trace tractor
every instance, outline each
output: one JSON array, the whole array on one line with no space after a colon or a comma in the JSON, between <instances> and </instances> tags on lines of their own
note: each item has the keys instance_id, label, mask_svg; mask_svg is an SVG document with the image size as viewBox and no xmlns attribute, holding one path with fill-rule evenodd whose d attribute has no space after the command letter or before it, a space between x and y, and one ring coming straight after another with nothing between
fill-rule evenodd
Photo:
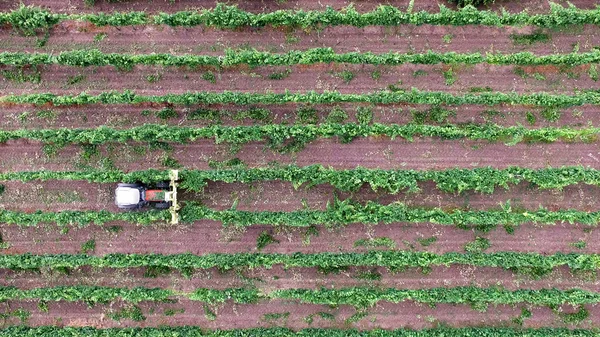
<instances>
[{"instance_id":1,"label":"tractor","mask_svg":"<svg viewBox=\"0 0 600 337\"><path fill-rule=\"evenodd\" d=\"M126 210L138 210L146 207L151 206L157 209L169 209L172 215L171 224L177 224L179 219L177 212L180 208L177 202L177 190L178 170L171 170L169 174L170 181L162 181L152 185L140 183L119 183L115 191L115 203L118 208Z\"/></svg>"}]
</instances>

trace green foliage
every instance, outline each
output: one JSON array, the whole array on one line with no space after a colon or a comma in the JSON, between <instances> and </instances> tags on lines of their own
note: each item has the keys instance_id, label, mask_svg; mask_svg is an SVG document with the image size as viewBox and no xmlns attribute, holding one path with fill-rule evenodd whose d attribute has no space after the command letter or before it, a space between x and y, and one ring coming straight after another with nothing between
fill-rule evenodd
<instances>
[{"instance_id":1,"label":"green foliage","mask_svg":"<svg viewBox=\"0 0 600 337\"><path fill-rule=\"evenodd\" d=\"M60 65L78 67L101 66L113 66L120 70L130 70L136 65L143 65L167 67L198 66L222 68L228 68L246 65L253 67L262 66L288 66L324 63L385 65L393 66L407 64L427 65L440 64L453 66L459 64L473 65L480 64L529 66L552 65L568 67L590 64L595 65L600 59L600 50L578 53L539 55L529 52L507 53L471 53L441 52L411 53L391 52L378 54L354 52L337 54L333 48L314 48L302 51L290 51L286 53L275 53L263 51L242 49L238 50L227 49L224 56L186 54L182 55L165 54L154 54L105 53L96 49L65 51L56 54L48 53L0 52L0 64L15 67L24 71L24 67L35 69L40 65ZM346 70L333 74L348 83L356 76L352 71ZM271 73L268 78L274 80L284 79L292 73L289 68L283 71ZM217 78L213 71L202 72L201 79L214 84ZM530 39L512 35L513 39L528 41L541 40L540 35L524 35ZM145 77L148 82L155 83L163 77L159 72ZM421 69L412 72L413 77L426 76L427 72ZM380 79L381 73L375 70L370 76L374 79Z\"/></svg>"},{"instance_id":2,"label":"green foliage","mask_svg":"<svg viewBox=\"0 0 600 337\"><path fill-rule=\"evenodd\" d=\"M286 321L290 314L290 312L285 312L283 313L267 313L263 315L263 320L266 321L276 321L282 319Z\"/></svg>"},{"instance_id":3,"label":"green foliage","mask_svg":"<svg viewBox=\"0 0 600 337\"><path fill-rule=\"evenodd\" d=\"M24 83L28 82L35 83L41 83L41 74L39 70L35 67L31 69L26 69L22 65L13 70L2 70L1 73L6 80L18 83Z\"/></svg>"},{"instance_id":4,"label":"green foliage","mask_svg":"<svg viewBox=\"0 0 600 337\"><path fill-rule=\"evenodd\" d=\"M5 191L5 185L0 184L0 195L2 195Z\"/></svg>"},{"instance_id":5,"label":"green foliage","mask_svg":"<svg viewBox=\"0 0 600 337\"><path fill-rule=\"evenodd\" d=\"M210 309L210 308L207 304L203 304L204 315L207 320L212 321L216 320L217 316L215 312Z\"/></svg>"},{"instance_id":6,"label":"green foliage","mask_svg":"<svg viewBox=\"0 0 600 337\"><path fill-rule=\"evenodd\" d=\"M159 277L159 276L168 274L171 272L171 268L167 266L161 265L151 265L146 267L144 273L144 277L153 278Z\"/></svg>"},{"instance_id":7,"label":"green foliage","mask_svg":"<svg viewBox=\"0 0 600 337\"><path fill-rule=\"evenodd\" d=\"M358 311L345 320L345 323L348 324L355 323L359 321L368 316L368 313L364 311Z\"/></svg>"},{"instance_id":8,"label":"green foliage","mask_svg":"<svg viewBox=\"0 0 600 337\"><path fill-rule=\"evenodd\" d=\"M12 318L10 317L15 317L19 319L22 324L25 324L31 315L31 311L19 308L11 311L4 312L0 312L0 319L6 322L6 320ZM3 331L1 330L0 330L1 333Z\"/></svg>"},{"instance_id":9,"label":"green foliage","mask_svg":"<svg viewBox=\"0 0 600 337\"><path fill-rule=\"evenodd\" d=\"M129 319L136 322L145 321L146 319L141 310L138 306L134 305L128 307L117 309L116 311L107 313L108 317L116 321L120 321L123 319Z\"/></svg>"},{"instance_id":10,"label":"green foliage","mask_svg":"<svg viewBox=\"0 0 600 337\"><path fill-rule=\"evenodd\" d=\"M445 92L420 91L413 88L412 90L384 91L355 94L343 94L335 91L318 93L311 91L304 93L270 93L220 92L191 92L180 94L168 94L161 96L150 96L138 95L131 91L118 92L114 91L104 92L97 95L91 95L84 93L77 95L57 95L50 93L43 93L1 96L0 102L8 102L22 104L44 105L50 103L57 106L98 104L130 104L134 103L193 104L235 104L239 105L258 104L266 104L305 103L313 104L358 103L388 104L401 103L455 106L469 104L494 106L502 104L513 105L527 105L547 107L558 107L562 108L587 104L600 104L600 92L592 91L579 91L573 95L541 93L523 94L494 92L476 93L468 93L461 95L456 95Z\"/></svg>"},{"instance_id":11,"label":"green foliage","mask_svg":"<svg viewBox=\"0 0 600 337\"><path fill-rule=\"evenodd\" d=\"M461 304L470 304L479 307L486 304L507 304L511 305L525 303L539 306L569 304L575 305L580 304L596 303L600 301L600 294L578 289L563 290L555 289L546 289L532 290L528 289L508 290L497 288L481 288L469 286L464 287L444 288L412 289L378 288L368 287L338 288L340 289L322 288L317 290L309 289L282 289L276 290L266 295L271 299L278 299L297 300L302 303L320 304L336 307L340 305L351 305L359 309L371 307L381 301L396 303L408 300L428 304L444 303Z\"/></svg>"},{"instance_id":12,"label":"green foliage","mask_svg":"<svg viewBox=\"0 0 600 337\"><path fill-rule=\"evenodd\" d=\"M549 34L543 32L543 31L539 29L530 34L511 34L510 37L515 45L531 45L535 43L545 43L549 42L551 38Z\"/></svg>"},{"instance_id":13,"label":"green foliage","mask_svg":"<svg viewBox=\"0 0 600 337\"><path fill-rule=\"evenodd\" d=\"M330 112L326 119L327 124L328 123L342 123L346 120L347 120L349 116L348 115L345 111L338 106L335 106Z\"/></svg>"},{"instance_id":14,"label":"green foliage","mask_svg":"<svg viewBox=\"0 0 600 337\"><path fill-rule=\"evenodd\" d=\"M47 29L56 24L61 20L66 18L66 16L58 14L53 14L39 7L30 6L26 6L21 3L18 8L8 13L0 13L0 24L8 23L17 31L28 36L35 35L36 30Z\"/></svg>"},{"instance_id":15,"label":"green foliage","mask_svg":"<svg viewBox=\"0 0 600 337\"><path fill-rule=\"evenodd\" d=\"M216 83L216 78L215 74L211 71L207 71L202 74L202 79L211 83L214 84Z\"/></svg>"},{"instance_id":16,"label":"green foliage","mask_svg":"<svg viewBox=\"0 0 600 337\"><path fill-rule=\"evenodd\" d=\"M96 243L94 239L92 239L87 241L81 245L81 251L83 254L87 254L94 251L96 247Z\"/></svg>"},{"instance_id":17,"label":"green foliage","mask_svg":"<svg viewBox=\"0 0 600 337\"><path fill-rule=\"evenodd\" d=\"M465 245L465 251L469 252L470 253L480 253L484 251L490 247L491 245L488 239L486 238L481 237L477 237L474 241L470 242Z\"/></svg>"},{"instance_id":18,"label":"green foliage","mask_svg":"<svg viewBox=\"0 0 600 337\"><path fill-rule=\"evenodd\" d=\"M585 249L587 245L587 243L586 242L582 240L578 240L577 242L569 244L572 246L578 249Z\"/></svg>"},{"instance_id":19,"label":"green foliage","mask_svg":"<svg viewBox=\"0 0 600 337\"><path fill-rule=\"evenodd\" d=\"M159 81L162 77L162 75L157 73L158 74L151 74L146 76L146 78L147 82L151 83L155 83Z\"/></svg>"},{"instance_id":20,"label":"green foliage","mask_svg":"<svg viewBox=\"0 0 600 337\"><path fill-rule=\"evenodd\" d=\"M355 116L358 123L359 124L361 124L366 125L371 123L373 119L373 113L372 108L359 106L360 107L357 107Z\"/></svg>"},{"instance_id":21,"label":"green foliage","mask_svg":"<svg viewBox=\"0 0 600 337\"><path fill-rule=\"evenodd\" d=\"M576 271L594 271L600 269L600 255L575 253L546 255L535 253L502 252L488 253L462 253L454 252L439 254L428 252L384 250L375 250L366 252L314 253L309 254L301 253L288 254L276 253L237 253L233 254L215 253L201 255L185 254L162 255L158 254L112 254L101 256L79 254L35 255L29 254L0 256L0 268L16 270L32 270L44 267L55 269L62 266L72 269L88 266L96 268L152 268L162 270L173 269L178 270L219 268L223 270L230 270L238 268L271 268L276 265L281 265L285 268L304 268L327 267L341 269L353 266L362 267L376 266L396 270L411 268L429 268L437 266L458 265L501 268L522 274L536 275L545 275L554 268L564 266Z\"/></svg>"},{"instance_id":22,"label":"green foliage","mask_svg":"<svg viewBox=\"0 0 600 337\"><path fill-rule=\"evenodd\" d=\"M481 193L494 193L496 187L509 189L511 185L517 185L525 181L536 188L547 189L561 189L567 186L579 184L600 185L600 170L580 166L534 169L515 167L500 169L487 167L467 169L425 170L390 170L361 168L338 170L318 165L300 167L292 165L273 168L248 168L238 159L234 158L224 162L209 164L216 170L180 170L181 183L180 188L193 191L201 191L208 181L237 182L247 183L278 180L291 182L296 189L304 184L310 185L329 184L343 191L357 191L366 183L375 191L382 190L393 195L405 190L412 192L419 191L419 182L433 181L439 190L450 193L459 193L472 190ZM77 180L98 183L134 182L139 181L147 184L168 179L169 172L152 169L125 173L118 170L90 170L83 171L25 171L0 173L0 181L22 181Z\"/></svg>"},{"instance_id":23,"label":"green foliage","mask_svg":"<svg viewBox=\"0 0 600 337\"><path fill-rule=\"evenodd\" d=\"M418 238L417 240L419 243L420 244L425 247L429 246L434 243L437 242L437 237L435 236L431 236L433 237L423 238Z\"/></svg>"},{"instance_id":24,"label":"green foliage","mask_svg":"<svg viewBox=\"0 0 600 337\"><path fill-rule=\"evenodd\" d=\"M455 4L460 7L473 6L488 5L492 4L496 1L494 0L446 0L450 3Z\"/></svg>"},{"instance_id":25,"label":"green foliage","mask_svg":"<svg viewBox=\"0 0 600 337\"><path fill-rule=\"evenodd\" d=\"M506 127L495 124L458 124L432 125L415 123L405 124L374 124L336 123L316 124L318 118L314 108L302 108L298 110L297 125L275 124L263 125L226 126L216 125L201 127L189 127L161 124L147 124L126 129L114 128L103 126L93 129L28 129L0 130L0 143L10 140L25 139L40 141L47 147L46 152L50 155L56 154L59 149L69 144L91 144L95 145L109 143L148 142L153 144L170 142L185 143L202 139L214 139L217 144L224 143L239 145L251 142L266 142L273 151L288 152L300 151L309 143L317 139L337 137L343 143L348 143L357 138L363 137L384 136L394 139L398 137L411 141L416 137L435 137L443 139L464 139L493 141L502 141L508 146L523 142L532 143L550 143L558 141L581 142L594 141L600 132L600 128L591 126L579 128L571 127L546 127L533 129L520 126L510 126ZM295 141L293 148L287 143L291 140ZM433 116L442 119L444 115Z\"/></svg>"},{"instance_id":26,"label":"green foliage","mask_svg":"<svg viewBox=\"0 0 600 337\"><path fill-rule=\"evenodd\" d=\"M8 13L0 13L0 24L9 23L17 29L28 31L53 25L64 20L86 20L98 26L111 25L115 26L157 24L190 27L200 25L216 27L222 29L234 29L246 26L256 27L275 26L301 27L305 29L342 25L349 25L363 27L372 25L395 26L406 24L454 25L521 26L531 25L552 28L569 25L598 24L598 9L579 9L573 6L565 7L551 3L551 11L546 14L531 14L525 11L520 13L501 13L493 11L478 10L470 5L489 4L492 0L449 0L464 8L454 12L443 5L438 13L404 11L396 6L380 5L371 12L359 13L352 6L336 10L329 8L322 10L281 10L256 14L242 10L237 7L218 3L214 8L197 11L182 11L174 13L159 13L155 15L149 15L143 12L75 14L68 15L56 14L37 8L22 6L18 9Z\"/></svg>"},{"instance_id":27,"label":"green foliage","mask_svg":"<svg viewBox=\"0 0 600 337\"><path fill-rule=\"evenodd\" d=\"M537 119L535 115L530 111L529 110L526 114L526 118L527 122L531 125L533 125L535 124Z\"/></svg>"},{"instance_id":28,"label":"green foliage","mask_svg":"<svg viewBox=\"0 0 600 337\"><path fill-rule=\"evenodd\" d=\"M272 80L281 80L287 78L291 73L291 69L287 69L284 71L280 72L276 72L269 74L268 78Z\"/></svg>"},{"instance_id":29,"label":"green foliage","mask_svg":"<svg viewBox=\"0 0 600 337\"><path fill-rule=\"evenodd\" d=\"M562 113L561 112L558 108L552 107L546 107L548 108L544 108L541 112L542 117L548 121L553 122L557 122L560 118Z\"/></svg>"},{"instance_id":30,"label":"green foliage","mask_svg":"<svg viewBox=\"0 0 600 337\"><path fill-rule=\"evenodd\" d=\"M296 112L296 122L302 124L314 124L318 123L318 120L317 111L315 108L308 106L299 106Z\"/></svg>"},{"instance_id":31,"label":"green foliage","mask_svg":"<svg viewBox=\"0 0 600 337\"><path fill-rule=\"evenodd\" d=\"M443 75L445 80L445 84L448 86L450 86L454 84L456 82L457 78L457 77L452 68L447 69L449 70L443 71Z\"/></svg>"},{"instance_id":32,"label":"green foliage","mask_svg":"<svg viewBox=\"0 0 600 337\"><path fill-rule=\"evenodd\" d=\"M589 312L584 306L580 306L580 307L577 312L573 313L568 313L560 312L559 315L565 323L570 324L577 324L582 322L588 318L589 316Z\"/></svg>"},{"instance_id":33,"label":"green foliage","mask_svg":"<svg viewBox=\"0 0 600 337\"><path fill-rule=\"evenodd\" d=\"M420 69L413 72L413 77L418 78L416 77L424 76L428 75L427 71Z\"/></svg>"},{"instance_id":34,"label":"green foliage","mask_svg":"<svg viewBox=\"0 0 600 337\"><path fill-rule=\"evenodd\" d=\"M589 68L588 73L589 77L594 81L598 81L599 76L598 74L597 65L595 64L591 64Z\"/></svg>"},{"instance_id":35,"label":"green foliage","mask_svg":"<svg viewBox=\"0 0 600 337\"><path fill-rule=\"evenodd\" d=\"M382 277L382 276L379 272L375 271L362 271L357 273L356 278L358 279L372 281L380 281Z\"/></svg>"},{"instance_id":36,"label":"green foliage","mask_svg":"<svg viewBox=\"0 0 600 337\"><path fill-rule=\"evenodd\" d=\"M71 302L80 301L93 305L99 303L107 303L119 299L125 302L137 303L143 301L164 301L174 295L171 290L152 288L154 289L137 287L135 288L117 288L94 286L59 286L51 288L44 288L22 289L4 286L6 287L0 287L0 298L2 301L11 300L22 300L35 299L48 302L53 301L67 301Z\"/></svg>"},{"instance_id":37,"label":"green foliage","mask_svg":"<svg viewBox=\"0 0 600 337\"><path fill-rule=\"evenodd\" d=\"M165 310L164 311L164 315L169 317L177 314L181 314L185 313L185 309L174 309L170 308Z\"/></svg>"},{"instance_id":38,"label":"green foliage","mask_svg":"<svg viewBox=\"0 0 600 337\"><path fill-rule=\"evenodd\" d=\"M526 308L522 308L521 310L521 314L516 318L511 321L516 324L521 325L523 324L524 320L528 319L532 317L532 312Z\"/></svg>"},{"instance_id":39,"label":"green foliage","mask_svg":"<svg viewBox=\"0 0 600 337\"><path fill-rule=\"evenodd\" d=\"M365 247L369 248L382 247L394 248L396 244L395 241L387 237L378 237L374 238L364 239L359 239L354 242L354 247Z\"/></svg>"},{"instance_id":40,"label":"green foliage","mask_svg":"<svg viewBox=\"0 0 600 337\"><path fill-rule=\"evenodd\" d=\"M164 107L156 113L156 117L160 119L165 120L178 117L178 113L171 107Z\"/></svg>"},{"instance_id":41,"label":"green foliage","mask_svg":"<svg viewBox=\"0 0 600 337\"><path fill-rule=\"evenodd\" d=\"M266 247L267 245L272 244L279 243L279 241L274 238L268 231L262 231L260 235L257 238L257 243L256 247L259 251Z\"/></svg>"},{"instance_id":42,"label":"green foliage","mask_svg":"<svg viewBox=\"0 0 600 337\"><path fill-rule=\"evenodd\" d=\"M341 72L336 75L341 78L346 84L348 84L355 78L355 74L352 72L348 70L345 70Z\"/></svg>"}]
</instances>

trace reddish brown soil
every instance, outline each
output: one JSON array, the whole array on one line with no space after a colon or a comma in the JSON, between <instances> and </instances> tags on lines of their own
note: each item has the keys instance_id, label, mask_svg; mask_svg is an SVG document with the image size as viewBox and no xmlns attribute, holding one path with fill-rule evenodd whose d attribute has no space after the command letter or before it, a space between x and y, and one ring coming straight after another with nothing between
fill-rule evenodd
<instances>
[{"instance_id":1,"label":"reddish brown soil","mask_svg":"<svg viewBox=\"0 0 600 337\"><path fill-rule=\"evenodd\" d=\"M50 92L61 95L76 93L84 91L93 94L114 90L135 90L138 94L151 95L160 95L167 91L174 94L190 91L246 91L284 93L287 89L294 92L319 91L338 91L342 93L363 93L384 90L389 88L409 90L415 88L454 93L464 93L476 89L488 87L490 91L513 92L522 94L543 91L554 93L571 94L574 89L595 87L595 82L588 75L585 67L574 68L569 74L555 67L546 66L539 69L532 67L525 69L513 66L493 66L485 64L453 67L438 65L431 66L415 65L391 66L314 64L309 66L240 68L220 71L214 84L203 79L205 71L192 71L182 68L138 67L130 73L119 72L111 66L82 68L58 66L41 67L42 79L40 83L16 83L4 80L4 90L14 95ZM273 80L268 77L287 72L291 72L282 80ZM67 83L78 76L83 76L83 81L73 85ZM353 77L349 80L343 78L344 72L350 72ZM452 82L445 78L444 72L451 72ZM519 69L532 75L517 75ZM423 76L415 76L419 71L425 72ZM375 73L380 77L376 80L372 79ZM58 87L57 83L66 83Z\"/></svg>"},{"instance_id":2,"label":"reddish brown soil","mask_svg":"<svg viewBox=\"0 0 600 337\"><path fill-rule=\"evenodd\" d=\"M277 300L254 305L236 304L227 303L210 308L218 317L212 322L205 317L205 309L200 303L181 299L173 304L140 303L139 307L148 319L140 323L125 320L119 323L110 319L107 314L123 308L123 304L117 303L112 305L89 307L84 304L76 303L56 302L48 303L48 313L39 312L35 303L9 302L5 305L13 309L22 307L32 312L28 325L94 326L99 327L173 325L199 325L211 329L217 328L226 329L255 327L284 326L296 329L310 327L305 319L310 315L318 316L318 312L326 312L334 315L335 321L324 320L315 316L311 327L332 327L343 328L356 327L362 329L382 328L387 329L404 327L417 329L431 327L441 324L449 326L482 325L512 325L511 321L520 315L522 306L491 306L484 312L475 311L466 305L437 304L435 308L422 304L410 302L403 302L396 304L383 302L368 310L368 316L356 323L349 323L345 321L356 313L355 309L346 305L333 309L321 305L303 304ZM532 318L524 322L524 327L557 326L564 326L561 317L548 308L534 308L530 309L533 314ZM593 327L599 314L597 306L586 306L590 314L589 318L578 327ZM283 313L290 312L286 320L270 321L265 319L264 314ZM165 309L185 310L173 316L164 315ZM574 312L573 308L564 305L563 312Z\"/></svg>"},{"instance_id":3,"label":"reddish brown soil","mask_svg":"<svg viewBox=\"0 0 600 337\"><path fill-rule=\"evenodd\" d=\"M538 225L525 224L516 229L514 234L509 234L501 227L486 233L474 230L459 229L453 226L429 224L411 224L397 223L386 225L367 225L353 224L334 229L325 229L319 226L319 235L308 235L306 229L275 228L267 225L256 225L246 229L224 228L221 223L212 221L200 221L190 225L149 227L121 224L122 230L118 234L110 233L106 229L92 225L87 228L71 228L62 232L54 226L41 226L37 228L20 228L16 226L1 226L3 240L9 244L9 248L3 251L8 254L21 254L27 252L38 254L58 252L71 254L80 252L82 244L92 239L96 240L96 254L123 253L158 253L169 254L190 252L196 254L219 252L223 253L242 252L256 252L256 239L264 231L271 232L280 243L267 246L263 251L287 253L300 252L318 252L365 251L366 248L353 246L357 240L379 237L386 237L394 241L397 249L412 249L437 252L464 251L464 246L479 236L489 239L491 246L487 251L504 251L537 252L547 254L558 252L581 252L596 253L599 248L599 231L588 227L574 224ZM423 246L419 240L426 239L436 237L437 241L429 246ZM580 240L586 242L586 247L578 248L572 245Z\"/></svg>"},{"instance_id":4,"label":"reddish brown soil","mask_svg":"<svg viewBox=\"0 0 600 337\"><path fill-rule=\"evenodd\" d=\"M86 267L70 271L70 275L44 270L39 273L3 271L1 285L29 289L40 287L52 287L64 285L92 285L112 287L132 287L139 286L151 288L158 287L172 289L183 292L190 292L198 288L205 287L219 289L254 286L267 291L298 287L314 289L362 286L392 287L407 289L419 289L439 287L454 287L475 285L481 287L490 287L501 286L507 289L514 290L521 288L538 289L555 287L562 289L577 288L599 292L600 286L596 273L571 273L568 268L558 268L548 275L537 278L502 269L455 265L448 267L434 267L427 274L416 268L408 269L404 271L392 273L383 268L355 267L335 273L324 273L312 268L285 268L281 266L275 266L270 269L259 268L250 270L241 269L236 271L198 270L189 278L184 278L177 271L155 277L145 277L143 268L117 269L94 269ZM365 280L358 277L365 272L377 273L381 275L381 280Z\"/></svg>"},{"instance_id":5,"label":"reddish brown soil","mask_svg":"<svg viewBox=\"0 0 600 337\"><path fill-rule=\"evenodd\" d=\"M432 138L415 138L413 142L400 139L393 140L382 138L359 138L352 141L351 145L339 143L336 139L319 139L309 144L301 152L291 155L278 154L270 150L262 143L251 143L244 146L239 152L232 154L228 144L215 145L213 140L205 140L184 144L174 144L171 156L187 168L200 169L209 169L208 160L215 160L219 161L237 157L250 167L265 166L275 161L281 164L293 163L300 166L319 164L340 169L362 166L368 168L441 169L457 167L485 167L490 166L500 168L515 166L534 168L541 168L549 166L562 166L581 165L600 169L600 152L594 144L557 142L548 144L529 144L521 143L511 146L500 143L491 143L483 141L442 141ZM43 152L40 144L32 141L16 140L0 145L0 156L7 159L0 162L0 171L37 170L66 170L81 167L80 148L76 146L67 146L56 155L49 157ZM138 170L163 167L160 163L164 155L161 151L150 151L131 145L110 145L110 151L103 151L112 161L117 168L128 170Z\"/></svg>"}]
</instances>

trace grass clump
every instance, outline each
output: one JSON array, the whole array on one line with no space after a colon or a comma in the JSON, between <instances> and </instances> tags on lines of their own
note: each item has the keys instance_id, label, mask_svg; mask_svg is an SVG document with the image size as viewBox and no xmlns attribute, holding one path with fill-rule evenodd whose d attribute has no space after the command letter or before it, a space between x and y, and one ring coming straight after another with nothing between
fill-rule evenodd
<instances>
[{"instance_id":1,"label":"grass clump","mask_svg":"<svg viewBox=\"0 0 600 337\"><path fill-rule=\"evenodd\" d=\"M369 248L382 247L394 248L396 245L395 241L390 238L386 237L375 237L377 238L362 239L356 240L354 243L354 247L365 247Z\"/></svg>"},{"instance_id":2,"label":"grass clump","mask_svg":"<svg viewBox=\"0 0 600 337\"><path fill-rule=\"evenodd\" d=\"M96 243L94 239L92 239L87 241L81 245L81 251L83 254L87 254L90 252L94 251L96 247Z\"/></svg>"},{"instance_id":3,"label":"grass clump","mask_svg":"<svg viewBox=\"0 0 600 337\"><path fill-rule=\"evenodd\" d=\"M475 240L468 243L464 247L466 252L473 253L480 253L484 251L490 247L491 245L488 239L486 238L481 237L477 237Z\"/></svg>"},{"instance_id":4,"label":"grass clump","mask_svg":"<svg viewBox=\"0 0 600 337\"><path fill-rule=\"evenodd\" d=\"M539 29L530 34L511 34L510 37L515 45L531 45L535 43L544 43L549 42L551 38L549 34L544 33Z\"/></svg>"},{"instance_id":5,"label":"grass clump","mask_svg":"<svg viewBox=\"0 0 600 337\"><path fill-rule=\"evenodd\" d=\"M326 120L327 123L341 123L348 119L348 114L342 109L338 106L335 106L331 111L327 117Z\"/></svg>"},{"instance_id":6,"label":"grass clump","mask_svg":"<svg viewBox=\"0 0 600 337\"><path fill-rule=\"evenodd\" d=\"M256 245L257 250L261 250L267 246L267 245L272 244L279 243L279 241L274 238L268 231L263 231L257 238L257 247Z\"/></svg>"}]
</instances>

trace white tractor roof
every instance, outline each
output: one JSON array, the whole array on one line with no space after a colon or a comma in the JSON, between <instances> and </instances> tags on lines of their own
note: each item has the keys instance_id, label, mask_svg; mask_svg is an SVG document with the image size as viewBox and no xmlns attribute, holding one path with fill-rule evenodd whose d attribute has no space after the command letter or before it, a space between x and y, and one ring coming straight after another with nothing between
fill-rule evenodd
<instances>
[{"instance_id":1,"label":"white tractor roof","mask_svg":"<svg viewBox=\"0 0 600 337\"><path fill-rule=\"evenodd\" d=\"M130 187L118 187L116 190L116 195L115 200L117 205L125 206L130 205L136 205L140 202L141 198L139 189Z\"/></svg>"}]
</instances>

